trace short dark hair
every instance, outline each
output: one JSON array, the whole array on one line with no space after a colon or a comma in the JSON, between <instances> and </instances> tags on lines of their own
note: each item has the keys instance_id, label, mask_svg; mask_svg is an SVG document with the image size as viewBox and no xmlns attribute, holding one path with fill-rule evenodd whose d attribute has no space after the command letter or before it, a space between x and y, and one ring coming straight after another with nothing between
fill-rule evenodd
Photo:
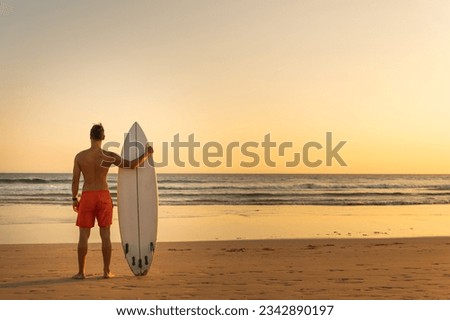
<instances>
[{"instance_id":1,"label":"short dark hair","mask_svg":"<svg viewBox=\"0 0 450 320\"><path fill-rule=\"evenodd\" d=\"M101 123L97 124L94 124L91 129L90 132L90 138L93 140L104 140L105 137L104 133L104 129Z\"/></svg>"}]
</instances>

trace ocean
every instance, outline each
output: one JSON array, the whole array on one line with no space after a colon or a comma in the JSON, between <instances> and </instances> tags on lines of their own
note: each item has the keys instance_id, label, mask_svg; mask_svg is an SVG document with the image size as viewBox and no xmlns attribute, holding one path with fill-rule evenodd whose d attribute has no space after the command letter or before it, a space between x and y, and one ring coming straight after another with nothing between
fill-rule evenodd
<instances>
[{"instance_id":1,"label":"ocean","mask_svg":"<svg viewBox=\"0 0 450 320\"><path fill-rule=\"evenodd\" d=\"M450 204L450 175L369 175L355 174L351 175L331 174L158 174L159 204L163 206L192 205L317 205L327 206L400 205L443 204ZM23 204L71 205L71 174L57 173L0 173L0 205ZM117 174L109 174L108 182L113 200L116 201L117 193Z\"/></svg>"}]
</instances>

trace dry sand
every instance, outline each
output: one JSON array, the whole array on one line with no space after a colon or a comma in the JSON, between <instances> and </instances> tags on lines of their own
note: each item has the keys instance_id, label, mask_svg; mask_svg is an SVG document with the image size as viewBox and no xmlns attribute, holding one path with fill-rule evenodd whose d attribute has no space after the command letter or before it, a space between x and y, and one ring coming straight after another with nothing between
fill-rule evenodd
<instances>
[{"instance_id":1,"label":"dry sand","mask_svg":"<svg viewBox=\"0 0 450 320\"><path fill-rule=\"evenodd\" d=\"M102 279L101 250L99 244L90 244L87 265L88 279L75 281L70 277L76 273L76 244L14 245L0 245L0 299L7 299L319 299L448 299L450 295L450 238L434 238L358 239L324 239L188 242L180 243L158 243L155 260L149 275L137 278L131 274L125 261L119 244L114 244L112 267L116 277L108 280Z\"/></svg>"}]
</instances>

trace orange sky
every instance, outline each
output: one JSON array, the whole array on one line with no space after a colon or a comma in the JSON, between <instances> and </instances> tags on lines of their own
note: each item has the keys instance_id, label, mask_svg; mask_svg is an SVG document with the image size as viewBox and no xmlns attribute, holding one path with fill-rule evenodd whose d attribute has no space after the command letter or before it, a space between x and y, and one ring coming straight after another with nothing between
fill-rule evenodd
<instances>
[{"instance_id":1,"label":"orange sky","mask_svg":"<svg viewBox=\"0 0 450 320\"><path fill-rule=\"evenodd\" d=\"M333 132L333 139L347 141L340 154L348 165L311 168L302 165L286 169L284 158L273 155L277 163L275 168L264 165L263 160L256 168L244 168L238 164L249 159L237 154L232 167L176 167L171 156L168 168L160 168L159 172L394 173L450 173L450 72L450 3L446 1L258 1L197 0L189 1L80 1L66 2L44 0L40 1L1 1L11 9L0 15L0 126L3 137L0 142L0 172L70 172L74 155L80 150L89 146L88 132L93 122L102 122L106 129L106 142L120 141L133 122L138 121L156 147L171 141L178 132L183 140L193 133L202 146L209 141L219 141L224 147L231 142L262 142L268 132L276 143L292 142L298 152L306 142L315 141L324 144L326 132ZM311 157L323 158L323 150L311 153ZM195 156L201 161L203 154L199 149ZM155 160L163 153L156 149Z\"/></svg>"}]
</instances>

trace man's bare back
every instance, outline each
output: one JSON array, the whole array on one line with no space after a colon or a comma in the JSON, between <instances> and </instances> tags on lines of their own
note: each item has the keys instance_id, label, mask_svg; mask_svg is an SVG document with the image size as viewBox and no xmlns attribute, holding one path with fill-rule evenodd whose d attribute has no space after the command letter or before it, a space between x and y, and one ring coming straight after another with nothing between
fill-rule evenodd
<instances>
[{"instance_id":1,"label":"man's bare back","mask_svg":"<svg viewBox=\"0 0 450 320\"><path fill-rule=\"evenodd\" d=\"M132 161L130 161L123 159L117 154L102 149L100 143L92 143L91 148L82 151L77 154L75 158L73 177L73 184L74 182L73 190L75 191L79 183L80 174L83 173L84 182L82 191L101 190L108 190L107 175L110 167L113 165L120 167L133 169L140 165L148 156L152 154L153 149L149 146L145 153L138 158ZM75 194L79 191L76 190Z\"/></svg>"},{"instance_id":2,"label":"man's bare back","mask_svg":"<svg viewBox=\"0 0 450 320\"><path fill-rule=\"evenodd\" d=\"M94 146L77 154L75 158L75 163L79 169L82 173L84 178L83 191L96 190L108 190L107 179L107 175L110 167L113 162L111 162L111 157L107 156L110 153L96 146Z\"/></svg>"}]
</instances>

